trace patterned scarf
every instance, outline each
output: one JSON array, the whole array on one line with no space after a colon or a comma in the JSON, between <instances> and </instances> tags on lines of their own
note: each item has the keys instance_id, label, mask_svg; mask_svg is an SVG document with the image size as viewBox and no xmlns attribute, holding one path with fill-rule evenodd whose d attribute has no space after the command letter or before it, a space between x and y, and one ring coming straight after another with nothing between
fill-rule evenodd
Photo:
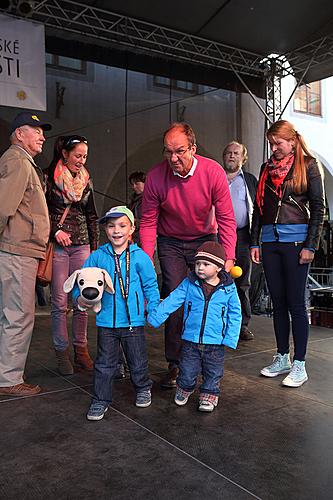
<instances>
[{"instance_id":1,"label":"patterned scarf","mask_svg":"<svg viewBox=\"0 0 333 500\"><path fill-rule=\"evenodd\" d=\"M265 187L266 182L269 176L276 189L275 191L280 200L282 197L282 185L294 162L294 153L291 153L279 161L275 159L274 155L271 156L264 167L263 172L259 180L256 196L256 200L261 216L263 211Z\"/></svg>"},{"instance_id":2,"label":"patterned scarf","mask_svg":"<svg viewBox=\"0 0 333 500\"><path fill-rule=\"evenodd\" d=\"M54 181L56 185L62 193L64 200L65 204L76 202L81 200L83 192L88 183L89 179L89 174L85 167L81 167L78 173L74 177L70 171L60 158L57 164L54 171Z\"/></svg>"}]
</instances>

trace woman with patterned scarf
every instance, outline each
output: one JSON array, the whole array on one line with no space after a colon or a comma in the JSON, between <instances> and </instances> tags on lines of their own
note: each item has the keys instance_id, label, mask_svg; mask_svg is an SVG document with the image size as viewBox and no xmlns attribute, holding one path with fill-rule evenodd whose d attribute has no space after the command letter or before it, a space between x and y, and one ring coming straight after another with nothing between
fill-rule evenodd
<instances>
[{"instance_id":1,"label":"woman with patterned scarf","mask_svg":"<svg viewBox=\"0 0 333 500\"><path fill-rule=\"evenodd\" d=\"M261 374L267 377L273 377L283 374L289 374L283 379L282 384L289 387L299 387L309 379L305 367L305 357L309 331L309 326L305 300L305 291L309 268L318 245L325 209L324 201L323 178L320 167L308 149L303 138L288 121L280 120L270 126L267 135L272 154L269 160L262 166L256 195L251 236L251 258L257 264L260 260L260 232L261 234L261 248L264 271L273 306L273 319L278 353L274 356L272 364L262 369ZM291 363L289 351L290 317L294 346L294 355Z\"/></svg>"},{"instance_id":2,"label":"woman with patterned scarf","mask_svg":"<svg viewBox=\"0 0 333 500\"><path fill-rule=\"evenodd\" d=\"M47 182L46 197L50 214L51 228L50 238L55 242L51 288L51 304L52 334L59 372L63 375L69 375L74 373L69 353L69 338L67 328L67 314L68 296L63 290L63 283L75 270L80 269L92 250L98 249L98 219L94 199L92 182L89 173L85 167L88 151L88 144L86 138L76 135L59 137L56 141L54 148L54 156L47 173ZM93 364L87 348L87 312L79 311L75 304L73 308L72 328L74 355L74 360L77 367L89 371L93 371ZM60 226L60 221L67 207L70 207L65 219Z\"/></svg>"}]
</instances>

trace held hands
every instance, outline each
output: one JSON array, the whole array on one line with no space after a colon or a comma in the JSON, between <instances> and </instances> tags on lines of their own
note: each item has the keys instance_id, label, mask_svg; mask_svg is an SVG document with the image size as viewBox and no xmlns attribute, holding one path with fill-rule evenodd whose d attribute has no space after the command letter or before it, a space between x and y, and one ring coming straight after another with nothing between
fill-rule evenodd
<instances>
[{"instance_id":1,"label":"held hands","mask_svg":"<svg viewBox=\"0 0 333 500\"><path fill-rule=\"evenodd\" d=\"M65 247L69 246L72 244L71 237L69 234L64 231L60 230L59 230L55 236L55 238L58 244Z\"/></svg>"},{"instance_id":2,"label":"held hands","mask_svg":"<svg viewBox=\"0 0 333 500\"><path fill-rule=\"evenodd\" d=\"M300 253L299 263L302 264L308 264L312 262L314 258L314 252L313 252L310 250L303 248Z\"/></svg>"}]
</instances>

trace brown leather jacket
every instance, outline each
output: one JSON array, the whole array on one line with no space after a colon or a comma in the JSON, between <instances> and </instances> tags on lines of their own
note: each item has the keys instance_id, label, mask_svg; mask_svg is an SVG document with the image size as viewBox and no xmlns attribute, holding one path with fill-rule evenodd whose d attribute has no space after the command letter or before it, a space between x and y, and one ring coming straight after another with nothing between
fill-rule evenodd
<instances>
[{"instance_id":1,"label":"brown leather jacket","mask_svg":"<svg viewBox=\"0 0 333 500\"><path fill-rule=\"evenodd\" d=\"M60 229L70 234L73 245L84 245L89 244L92 251L97 249L98 245L99 236L98 217L95 205L92 180L90 179L83 192L81 200L72 204L64 222L62 227L59 226L59 222L66 207L61 192L49 176L46 179L46 198L50 214L51 230L50 238L55 241L55 233Z\"/></svg>"}]
</instances>

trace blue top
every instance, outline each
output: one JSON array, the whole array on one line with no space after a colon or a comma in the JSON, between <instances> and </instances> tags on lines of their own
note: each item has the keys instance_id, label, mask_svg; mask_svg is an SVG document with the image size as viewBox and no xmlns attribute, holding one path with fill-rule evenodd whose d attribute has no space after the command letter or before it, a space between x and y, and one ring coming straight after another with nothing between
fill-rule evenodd
<instances>
[{"instance_id":1,"label":"blue top","mask_svg":"<svg viewBox=\"0 0 333 500\"><path fill-rule=\"evenodd\" d=\"M249 210L247 196L246 188L246 184L243 173L242 168L236 177L232 181L228 181L229 185L230 193L234 210L237 227L239 229L243 228L249 225Z\"/></svg>"},{"instance_id":2,"label":"blue top","mask_svg":"<svg viewBox=\"0 0 333 500\"><path fill-rule=\"evenodd\" d=\"M240 330L242 318L241 309L236 287L234 283L228 274L224 272L219 284L208 298L205 298L200 281L193 272L189 277L184 279L176 289L152 312L148 316L148 322L156 328L162 324L169 316L173 312L177 310L180 306L184 304L184 311L182 339L196 343L220 345L222 344L235 349L237 346Z\"/></svg>"},{"instance_id":3,"label":"blue top","mask_svg":"<svg viewBox=\"0 0 333 500\"><path fill-rule=\"evenodd\" d=\"M263 243L268 242L302 242L306 240L308 232L308 224L268 224L262 226L262 234L261 238Z\"/></svg>"},{"instance_id":4,"label":"blue top","mask_svg":"<svg viewBox=\"0 0 333 500\"><path fill-rule=\"evenodd\" d=\"M120 290L119 281L115 271L115 263L112 246L109 242L99 248L88 257L82 268L91 267L97 267L106 270L109 274L114 283L115 295L105 291L102 297L102 306L101 311L96 314L96 325L101 327L118 328L133 326L145 326L145 298L147 302L147 311L149 312L156 308L160 301L160 296L157 283L156 274L151 261L147 254L135 244L130 244L130 278L128 302L131 324L129 326L125 303ZM126 250L120 256L120 264L122 277L126 287ZM79 293L79 289L76 284L73 290L73 299L77 300Z\"/></svg>"}]
</instances>

